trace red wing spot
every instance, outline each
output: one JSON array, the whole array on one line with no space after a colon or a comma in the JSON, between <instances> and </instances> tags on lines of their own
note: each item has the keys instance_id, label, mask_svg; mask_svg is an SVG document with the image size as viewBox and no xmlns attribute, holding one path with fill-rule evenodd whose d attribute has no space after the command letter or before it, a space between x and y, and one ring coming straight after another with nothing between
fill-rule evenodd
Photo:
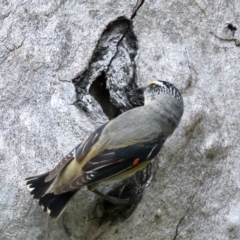
<instances>
[{"instance_id":1,"label":"red wing spot","mask_svg":"<svg viewBox=\"0 0 240 240\"><path fill-rule=\"evenodd\" d=\"M140 158L136 158L136 160L135 158L132 164L132 166L136 166L139 162Z\"/></svg>"}]
</instances>

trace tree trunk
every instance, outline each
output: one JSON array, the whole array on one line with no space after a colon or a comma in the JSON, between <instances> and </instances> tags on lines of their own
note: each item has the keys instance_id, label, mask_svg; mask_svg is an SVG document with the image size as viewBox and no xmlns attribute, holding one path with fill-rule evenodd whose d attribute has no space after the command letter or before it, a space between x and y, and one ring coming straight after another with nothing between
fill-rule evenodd
<instances>
[{"instance_id":1,"label":"tree trunk","mask_svg":"<svg viewBox=\"0 0 240 240\"><path fill-rule=\"evenodd\" d=\"M56 0L42 1L32 0L20 1L8 0L0 3L0 147L0 168L1 172L0 185L0 239L19 239L23 240L42 239L91 239L195 240L214 239L212 240L240 239L240 145L240 113L239 107L240 97L240 69L239 65L240 53L240 0L226 1L179 1L175 0L165 1L72 1ZM155 162L150 184L144 189L145 184L151 179L145 177L133 209L124 217L117 217L119 213L103 218L95 213L98 197L84 188L74 198L58 221L51 220L31 197L24 184L24 177L43 173L53 168L60 160L66 154L96 128L125 111L137 106L134 100L136 88L147 84L151 79L159 79L173 83L182 92L185 110L181 123L172 136L168 139ZM138 182L142 177L137 177L131 180ZM102 188L108 192L112 186Z\"/></svg>"}]
</instances>

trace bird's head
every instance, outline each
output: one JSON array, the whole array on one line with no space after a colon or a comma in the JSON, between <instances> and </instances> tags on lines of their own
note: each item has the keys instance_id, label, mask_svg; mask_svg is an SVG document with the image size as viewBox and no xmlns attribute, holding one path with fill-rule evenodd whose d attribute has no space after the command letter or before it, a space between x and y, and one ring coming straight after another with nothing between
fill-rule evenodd
<instances>
[{"instance_id":1,"label":"bird's head","mask_svg":"<svg viewBox=\"0 0 240 240\"><path fill-rule=\"evenodd\" d=\"M144 105L145 105L152 101L156 99L159 95L166 94L170 95L174 97L181 102L182 102L182 98L181 94L177 88L172 84L168 82L157 80L153 80L145 87L139 89L142 91L144 98Z\"/></svg>"}]
</instances>

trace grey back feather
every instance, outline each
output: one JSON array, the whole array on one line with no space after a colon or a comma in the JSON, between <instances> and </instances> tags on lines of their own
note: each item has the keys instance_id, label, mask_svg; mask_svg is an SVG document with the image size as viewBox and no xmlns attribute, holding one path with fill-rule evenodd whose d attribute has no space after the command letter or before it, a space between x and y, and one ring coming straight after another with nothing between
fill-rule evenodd
<instances>
[{"instance_id":1,"label":"grey back feather","mask_svg":"<svg viewBox=\"0 0 240 240\"><path fill-rule=\"evenodd\" d=\"M111 121L106 127L103 131L98 143L105 144L107 148L116 147L116 146L120 147L128 145L130 143L138 143L147 141L152 139L160 135L167 137L172 134L174 130L178 125L180 121L181 117L183 113L183 103L177 99L170 95L164 94L166 95L160 95L154 100L145 106L136 108L124 113L117 118Z\"/></svg>"}]
</instances>

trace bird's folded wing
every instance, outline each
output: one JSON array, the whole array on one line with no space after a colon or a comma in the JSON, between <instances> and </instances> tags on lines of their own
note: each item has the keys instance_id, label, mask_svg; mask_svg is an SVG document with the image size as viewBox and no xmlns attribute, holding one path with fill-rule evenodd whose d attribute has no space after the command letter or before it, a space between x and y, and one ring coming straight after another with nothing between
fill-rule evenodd
<instances>
[{"instance_id":1,"label":"bird's folded wing","mask_svg":"<svg viewBox=\"0 0 240 240\"><path fill-rule=\"evenodd\" d=\"M135 169L139 169L138 166L143 164L143 163L152 159L157 155L161 148L165 140L166 139L160 137L148 142L144 143L140 143L132 145L117 149L107 149L100 154L96 156L89 161L83 166L82 171L83 173L78 177L64 184L55 190L55 194L59 194L79 188L82 186L88 185L106 180L131 169L135 172Z\"/></svg>"},{"instance_id":2,"label":"bird's folded wing","mask_svg":"<svg viewBox=\"0 0 240 240\"><path fill-rule=\"evenodd\" d=\"M92 147L98 140L101 134L101 133L106 125L107 124L104 124L83 141L83 142L76 147L60 161L60 163L51 171L50 172L48 176L46 177L45 182L49 182L50 181L59 174L62 170L71 160L76 159L77 162L80 162L90 151Z\"/></svg>"}]
</instances>

